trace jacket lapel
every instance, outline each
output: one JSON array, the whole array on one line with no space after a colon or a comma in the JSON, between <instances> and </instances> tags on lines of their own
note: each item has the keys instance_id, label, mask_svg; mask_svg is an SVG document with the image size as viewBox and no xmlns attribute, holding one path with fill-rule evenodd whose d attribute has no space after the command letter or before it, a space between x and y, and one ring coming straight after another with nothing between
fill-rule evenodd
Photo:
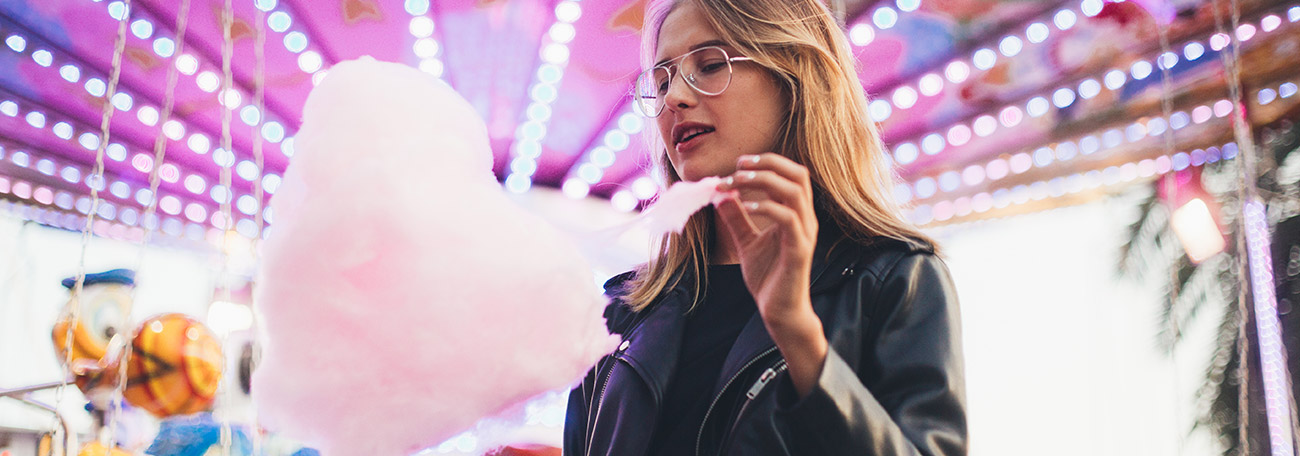
<instances>
[{"instance_id":1,"label":"jacket lapel","mask_svg":"<svg viewBox=\"0 0 1300 456\"><path fill-rule=\"evenodd\" d=\"M654 396L655 403L660 405L677 366L685 324L683 316L688 304L688 292L680 285L665 296L649 313L627 340L628 346L621 356L637 373L646 383Z\"/></svg>"}]
</instances>

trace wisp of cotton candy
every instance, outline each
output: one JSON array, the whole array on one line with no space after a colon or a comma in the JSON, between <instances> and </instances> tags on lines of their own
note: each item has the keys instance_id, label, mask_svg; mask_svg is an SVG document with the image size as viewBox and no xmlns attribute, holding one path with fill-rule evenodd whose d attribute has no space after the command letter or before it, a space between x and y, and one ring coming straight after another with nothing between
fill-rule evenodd
<instances>
[{"instance_id":1,"label":"wisp of cotton candy","mask_svg":"<svg viewBox=\"0 0 1300 456\"><path fill-rule=\"evenodd\" d=\"M446 84L410 67L364 59L337 64L307 98L293 162L271 204L276 221L263 249L259 293L262 357L253 377L252 394L262 424L321 450L326 455L402 455L435 445L532 396L572 385L602 356L617 346L618 336L608 334L601 313L607 301L594 286L592 271L571 241L506 197L493 174L487 129L475 110Z\"/></svg>"}]
</instances>

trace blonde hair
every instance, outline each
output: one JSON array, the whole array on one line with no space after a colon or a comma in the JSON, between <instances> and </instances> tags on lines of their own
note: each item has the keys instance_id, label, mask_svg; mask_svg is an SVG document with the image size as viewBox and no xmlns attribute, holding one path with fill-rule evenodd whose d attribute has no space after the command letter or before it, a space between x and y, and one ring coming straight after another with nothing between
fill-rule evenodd
<instances>
[{"instance_id":1,"label":"blonde hair","mask_svg":"<svg viewBox=\"0 0 1300 456\"><path fill-rule=\"evenodd\" d=\"M668 13L682 2L694 2L723 41L768 70L782 88L790 107L777 138L776 151L808 168L814 190L814 201L819 219L834 222L849 238L865 244L880 236L931 249L935 243L904 219L893 197L894 175L875 123L866 116L867 101L845 34L821 0L652 0L647 9L642 35L642 68L653 66L659 30ZM708 254L714 241L712 208L693 214L681 234L671 233L660 239L651 260L631 280L625 299L634 310L643 310L664 292L688 277L695 285L694 304L700 301L707 279ZM657 129L646 129L655 165L661 172L667 185L681 180L672 167Z\"/></svg>"}]
</instances>

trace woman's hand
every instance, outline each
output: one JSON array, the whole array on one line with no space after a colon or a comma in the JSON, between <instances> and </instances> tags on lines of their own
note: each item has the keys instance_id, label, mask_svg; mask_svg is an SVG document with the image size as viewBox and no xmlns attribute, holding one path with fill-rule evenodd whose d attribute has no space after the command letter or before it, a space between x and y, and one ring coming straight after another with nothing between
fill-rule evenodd
<instances>
[{"instance_id":1,"label":"woman's hand","mask_svg":"<svg viewBox=\"0 0 1300 456\"><path fill-rule=\"evenodd\" d=\"M717 204L717 212L724 237L728 238L739 258L746 286L754 298L767 329L785 358L795 387L801 396L806 395L818 377L827 352L827 344L820 321L811 307L810 288L811 263L817 238L818 224L813 207L811 180L806 168L778 154L744 155L738 160L737 171L718 186L719 191L736 193ZM761 227L753 222L756 217L770 222Z\"/></svg>"}]
</instances>

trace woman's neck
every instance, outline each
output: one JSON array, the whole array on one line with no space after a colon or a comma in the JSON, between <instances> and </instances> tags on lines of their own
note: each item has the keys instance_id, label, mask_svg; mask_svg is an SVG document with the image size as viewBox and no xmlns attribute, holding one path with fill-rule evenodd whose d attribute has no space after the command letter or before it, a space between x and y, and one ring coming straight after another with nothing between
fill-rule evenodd
<instances>
[{"instance_id":1,"label":"woman's neck","mask_svg":"<svg viewBox=\"0 0 1300 456\"><path fill-rule=\"evenodd\" d=\"M709 264L740 264L740 255L725 228L720 224L715 211L710 211L711 223L708 224L712 229L712 240L709 255ZM766 230L773 222L763 217L750 217L751 221L759 232Z\"/></svg>"}]
</instances>

